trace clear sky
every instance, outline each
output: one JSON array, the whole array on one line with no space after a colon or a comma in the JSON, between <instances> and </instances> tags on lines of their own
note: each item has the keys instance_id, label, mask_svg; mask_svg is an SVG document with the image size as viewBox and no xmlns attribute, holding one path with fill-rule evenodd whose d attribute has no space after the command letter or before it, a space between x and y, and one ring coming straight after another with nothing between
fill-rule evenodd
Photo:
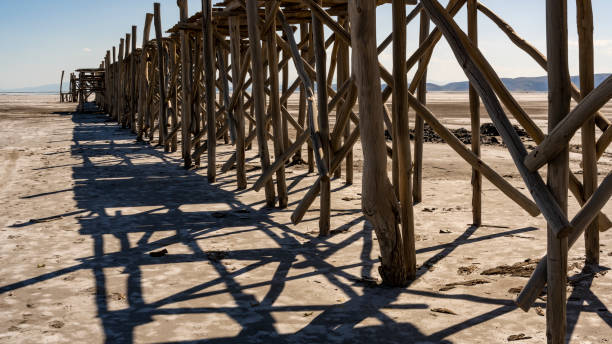
<instances>
[{"instance_id":1,"label":"clear sky","mask_svg":"<svg viewBox=\"0 0 612 344\"><path fill-rule=\"evenodd\" d=\"M0 89L15 88L58 83L61 70L71 71L80 67L97 67L107 51L113 45L118 46L119 39L131 30L131 25L138 25L138 44L141 44L143 23L146 11L153 12L152 0L0 0ZM543 70L521 51L513 46L501 31L484 16L479 15L479 43L484 54L502 77L533 76L544 75ZM484 4L502 16L518 33L545 53L545 0L482 0ZM595 71L601 73L612 72L612 21L605 16L612 12L612 0L593 0L595 27ZM429 69L428 80L437 83L467 80L457 64L447 44L442 41L437 47ZM568 0L569 42L570 70L572 74L578 74L578 67L575 2ZM162 24L165 30L178 20L178 8L175 0L161 0ZM379 41L391 32L390 4L378 8L377 24ZM418 46L418 19L408 26L408 55ZM380 56L381 62L390 68L392 51L390 47ZM190 15L201 9L201 1L190 0ZM465 28L465 8L454 18ZM440 0L445 5L447 0Z\"/></svg>"}]
</instances>

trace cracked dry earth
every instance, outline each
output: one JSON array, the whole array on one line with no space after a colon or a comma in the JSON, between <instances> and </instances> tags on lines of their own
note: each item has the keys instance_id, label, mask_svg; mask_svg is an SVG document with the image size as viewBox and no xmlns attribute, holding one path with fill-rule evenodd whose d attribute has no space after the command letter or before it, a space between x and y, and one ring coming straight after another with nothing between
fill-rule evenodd
<instances>
[{"instance_id":1,"label":"cracked dry earth","mask_svg":"<svg viewBox=\"0 0 612 344\"><path fill-rule=\"evenodd\" d=\"M523 343L545 342L545 294L528 314L516 308L512 300L526 281L532 262L543 255L546 244L543 217L532 218L485 180L484 185L484 227L471 228L470 167L444 144L425 144L424 201L415 207L419 277L406 288L391 289L378 286L378 244L372 228L363 221L360 208L361 174L356 170L354 186L345 186L341 179L332 181L332 237L317 238L318 201L297 227L289 222L291 212L316 178L303 165L287 168L290 207L285 210L263 208L263 194L252 190L236 191L234 171L219 176L217 183L208 184L204 168L187 171L181 168L180 153L170 153L135 141L135 137L102 114L73 114L74 104L58 104L56 95L0 95L0 343L370 343L375 342L428 343L495 343L513 340ZM576 343L605 343L612 340L612 272L612 241L608 231L601 236L601 267L595 271L583 269L584 248L581 239L569 254L568 339ZM504 147L485 146L482 158L522 191L526 191ZM429 102L447 124L465 126L465 103L466 96L457 96L455 108L444 94L438 104L434 93ZM248 151L250 184L260 175L256 151ZM529 110L546 108L546 94L536 99L520 99ZM231 146L219 145L219 166L230 156ZM602 176L610 170L611 160L607 153L599 168ZM572 169L579 171L579 154L571 153ZM355 149L357 167L362 163L360 143ZM576 200L570 199L570 216L578 210ZM608 203L603 212L612 215L612 205ZM540 123L546 119L536 112L535 117Z\"/></svg>"}]
</instances>

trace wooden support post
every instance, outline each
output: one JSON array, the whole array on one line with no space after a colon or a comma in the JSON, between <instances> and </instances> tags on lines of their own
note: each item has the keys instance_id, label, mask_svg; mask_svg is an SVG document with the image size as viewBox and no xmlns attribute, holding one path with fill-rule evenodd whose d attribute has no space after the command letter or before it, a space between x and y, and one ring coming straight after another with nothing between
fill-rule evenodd
<instances>
[{"instance_id":1,"label":"wooden support post","mask_svg":"<svg viewBox=\"0 0 612 344\"><path fill-rule=\"evenodd\" d=\"M416 258L413 203L412 198L412 166L409 125L407 94L408 87L405 62L406 56L406 7L405 0L392 0L393 39L393 77L394 81L393 94L393 123L395 136L393 140L397 142L398 175L399 183L397 188L400 202L400 213L404 254L406 274L406 278L413 280L416 276Z\"/></svg>"},{"instance_id":2,"label":"wooden support post","mask_svg":"<svg viewBox=\"0 0 612 344\"><path fill-rule=\"evenodd\" d=\"M327 107L326 54L325 47L325 41L323 28L323 24L319 18L313 12L312 17L313 47L315 56L316 68L317 96L318 119L319 133L321 138L323 154L323 159L328 167L330 163L330 152L329 123ZM330 183L327 179L321 181L320 203L319 236L329 236L330 226L331 198ZM322 0L317 0L318 5L322 3Z\"/></svg>"},{"instance_id":3,"label":"wooden support post","mask_svg":"<svg viewBox=\"0 0 612 344\"><path fill-rule=\"evenodd\" d=\"M237 186L238 190L246 189L247 183L245 161L245 129L244 108L242 90L238 90L240 87L240 81L242 61L241 53L240 20L238 16L229 17L230 40L232 73L233 88L234 92L238 92L234 115L236 119L236 170ZM246 76L246 68L245 73Z\"/></svg>"},{"instance_id":4,"label":"wooden support post","mask_svg":"<svg viewBox=\"0 0 612 344\"><path fill-rule=\"evenodd\" d=\"M179 34L180 44L181 72L181 92L182 97L181 110L181 121L182 125L181 132L181 152L184 164L184 168L188 169L192 166L191 149L191 131L192 109L192 98L193 90L191 82L192 77L191 54L191 46L188 38L188 34L185 30L181 30ZM180 14L180 22L186 22L188 15L188 0L180 0L178 3Z\"/></svg>"},{"instance_id":5,"label":"wooden support post","mask_svg":"<svg viewBox=\"0 0 612 344\"><path fill-rule=\"evenodd\" d=\"M60 87L59 91L60 97L60 102L64 102L62 90L63 84L63 80L65 71L63 69L61 73L60 83Z\"/></svg>"},{"instance_id":6,"label":"wooden support post","mask_svg":"<svg viewBox=\"0 0 612 344\"><path fill-rule=\"evenodd\" d=\"M153 13L146 13L143 34L139 71L140 75L139 84L138 110L137 129L137 140L142 142L145 129L145 118L148 118L149 105L148 104L148 96L150 83L149 76L149 69L148 52L149 50L147 46L150 34L150 29L153 18Z\"/></svg>"},{"instance_id":7,"label":"wooden support post","mask_svg":"<svg viewBox=\"0 0 612 344\"><path fill-rule=\"evenodd\" d=\"M273 142L275 155L276 160L284 154L284 133L282 125L281 112L281 107L279 95L279 80L278 59L276 33L275 31L276 25L276 17L274 9L274 4L270 2L266 2L266 15L271 23L271 29L265 33L266 39L266 46L270 79L270 93L269 100L273 131L275 138ZM283 164L276 172L276 178L279 208L286 208L288 201L287 188L285 178L285 169Z\"/></svg>"},{"instance_id":8,"label":"wooden support post","mask_svg":"<svg viewBox=\"0 0 612 344\"><path fill-rule=\"evenodd\" d=\"M348 3L350 20L352 27L351 32L353 45L352 54L353 70L359 97L359 106L361 133L361 137L364 159L362 193L362 208L367 220L372 224L377 235L381 253L381 264L379 271L384 283L395 286L404 286L407 282L403 245L397 219L398 210L395 194L387 176L387 163L385 137L383 131L381 89L376 50L376 3L370 0L353 0Z\"/></svg>"},{"instance_id":9,"label":"wooden support post","mask_svg":"<svg viewBox=\"0 0 612 344\"><path fill-rule=\"evenodd\" d=\"M202 15L203 13L202 23L203 41L202 52L204 63L205 89L206 93L206 110L208 130L207 135L207 155L208 160L207 167L207 175L209 183L216 182L216 134L215 111L215 80L214 57L213 31L212 18L212 4L211 0L202 0Z\"/></svg>"},{"instance_id":10,"label":"wooden support post","mask_svg":"<svg viewBox=\"0 0 612 344\"><path fill-rule=\"evenodd\" d=\"M131 112L131 96L130 92L131 80L131 59L130 55L131 43L131 34L127 33L126 34L124 50L124 62L122 84L122 90L124 103L121 114L121 122L122 128L126 128L129 121L129 117ZM128 62L128 58L130 59Z\"/></svg>"},{"instance_id":11,"label":"wooden support post","mask_svg":"<svg viewBox=\"0 0 612 344\"><path fill-rule=\"evenodd\" d=\"M123 77L123 56L125 39L121 37L118 54L117 71L117 98L116 119L119 124L122 122L122 116L124 107L124 103L123 98L124 100L123 83L122 81Z\"/></svg>"},{"instance_id":12,"label":"wooden support post","mask_svg":"<svg viewBox=\"0 0 612 344\"><path fill-rule=\"evenodd\" d=\"M413 201L415 204L422 202L422 187L423 165L424 126L424 122L421 116L416 116L414 131L415 131L414 138L415 144L413 186ZM420 11L420 18L419 44L423 43L429 34L430 28L430 20L425 11ZM426 70L418 83L417 94L417 98L421 103L426 104ZM424 56L419 61L419 67L428 64L428 58Z\"/></svg>"},{"instance_id":13,"label":"wooden support post","mask_svg":"<svg viewBox=\"0 0 612 344\"><path fill-rule=\"evenodd\" d=\"M170 152L176 152L177 150L178 141L176 133L179 129L178 110L178 74L177 51L177 43L173 40L168 43L170 44L168 48L170 77L169 82L169 94L171 107L172 129L173 134L169 134L170 146Z\"/></svg>"},{"instance_id":14,"label":"wooden support post","mask_svg":"<svg viewBox=\"0 0 612 344\"><path fill-rule=\"evenodd\" d=\"M118 87L118 78L117 74L118 66L118 62L116 56L116 47L113 45L112 50L113 74L112 97L112 102L113 102L111 114L111 119L115 119L117 115L118 101L117 93ZM72 73L71 75L71 85L72 83Z\"/></svg>"},{"instance_id":15,"label":"wooden support post","mask_svg":"<svg viewBox=\"0 0 612 344\"><path fill-rule=\"evenodd\" d=\"M341 39L338 43L338 51L337 84L340 85L350 79L350 62L349 45ZM345 174L345 183L348 185L352 185L354 176L353 169L353 150L351 147L346 157ZM350 121L347 121L344 130L344 141L346 143L351 133L351 128ZM349 102L349 98L348 94L345 98L345 105L350 111L355 103ZM348 17L343 17L344 27L345 30L349 31L349 22ZM336 110L336 121L338 121L339 115L341 113L340 108ZM350 89L354 89L353 81L351 81ZM334 147L334 155L336 151ZM348 120L348 112L347 114L347 118Z\"/></svg>"},{"instance_id":16,"label":"wooden support post","mask_svg":"<svg viewBox=\"0 0 612 344\"><path fill-rule=\"evenodd\" d=\"M130 114L129 123L132 133L136 133L136 126L135 119L137 107L137 99L136 94L137 90L136 85L136 77L137 73L136 69L137 65L136 60L136 49L137 31L137 26L133 25L132 28L132 45L130 63Z\"/></svg>"},{"instance_id":17,"label":"wooden support post","mask_svg":"<svg viewBox=\"0 0 612 344\"><path fill-rule=\"evenodd\" d=\"M308 30L308 42L307 46L308 48L305 52L305 56L301 57L309 61L313 58L314 54L313 41L313 36L312 23L307 24ZM308 172L310 173L314 172L314 151L312 145L312 141L307 148L308 168Z\"/></svg>"},{"instance_id":18,"label":"wooden support post","mask_svg":"<svg viewBox=\"0 0 612 344\"><path fill-rule=\"evenodd\" d=\"M249 39L251 52L253 85L252 89L254 110L257 123L256 127L260 158L263 171L267 170L270 166L269 154L267 144L265 105L264 82L264 70L262 60L262 53L259 28L259 20L257 0L247 0L246 5ZM273 183L270 181L265 185L266 205L272 207L275 203L275 195Z\"/></svg>"},{"instance_id":19,"label":"wooden support post","mask_svg":"<svg viewBox=\"0 0 612 344\"><path fill-rule=\"evenodd\" d=\"M546 8L547 18L546 25L547 39L549 106L548 115L548 123L549 133L562 119L568 115L570 107L570 79L568 65L567 1L563 0L546 0ZM567 237L558 237L549 223L547 238L547 303L546 310L548 343L565 343L566 321L566 284L568 244ZM565 142L561 152L557 157L549 162L547 174L547 185L554 196L560 208L567 214L569 157L569 142Z\"/></svg>"},{"instance_id":20,"label":"wooden support post","mask_svg":"<svg viewBox=\"0 0 612 344\"><path fill-rule=\"evenodd\" d=\"M300 83L299 88L298 118L298 123L303 127L305 126L306 114L306 99L305 86ZM300 23L300 41L309 41L308 24L306 23ZM293 162L303 162L302 153L302 146L296 152L293 158ZM308 47L306 46L301 48L300 53L302 58L306 57ZM307 149L310 150L309 145L307 145ZM302 134L299 131L297 134L298 135ZM314 170L314 166L312 166L312 170ZM310 164L309 169L310 171Z\"/></svg>"},{"instance_id":21,"label":"wooden support post","mask_svg":"<svg viewBox=\"0 0 612 344\"><path fill-rule=\"evenodd\" d=\"M290 146L289 129L288 124L289 126L288 119L283 115L282 125L283 139L283 147L285 152ZM282 68L282 93L283 95L287 93L289 84L289 69L288 64L284 64ZM288 61L289 56L285 50L282 50L282 61ZM286 97L283 102L282 100L281 106L288 109L288 102ZM283 38L286 42L286 36L284 33Z\"/></svg>"},{"instance_id":22,"label":"wooden support post","mask_svg":"<svg viewBox=\"0 0 612 344\"><path fill-rule=\"evenodd\" d=\"M166 86L165 72L166 70L164 56L163 36L161 26L161 22L160 3L154 3L154 22L157 44L158 72L159 78L158 82L159 94L159 111L158 120L160 131L159 130L160 136L159 140L160 144L164 145L166 144L167 128L167 109Z\"/></svg>"},{"instance_id":23,"label":"wooden support post","mask_svg":"<svg viewBox=\"0 0 612 344\"><path fill-rule=\"evenodd\" d=\"M112 67L110 63L110 50L107 50L105 57L105 106L104 110L108 113L110 114L111 102L111 91L112 87L111 76L111 69Z\"/></svg>"},{"instance_id":24,"label":"wooden support post","mask_svg":"<svg viewBox=\"0 0 612 344\"><path fill-rule=\"evenodd\" d=\"M577 16L577 25L579 52L580 92L582 100L594 89L594 57L593 34L593 17L591 0L576 0ZM594 192L598 183L595 128L595 117L590 117L582 126L581 130L582 152L583 175L584 197L589 199ZM599 227L597 221L593 221L585 231L586 264L599 265L600 246L599 243Z\"/></svg>"},{"instance_id":25,"label":"wooden support post","mask_svg":"<svg viewBox=\"0 0 612 344\"><path fill-rule=\"evenodd\" d=\"M480 101L477 92L470 83L469 92L469 103L471 123L471 148L475 155L480 157ZM478 170L472 168L472 209L473 225L480 226L482 222L482 176ZM478 45L478 34L477 11L477 0L468 0L467 4L468 22L468 36L476 48Z\"/></svg>"}]
</instances>

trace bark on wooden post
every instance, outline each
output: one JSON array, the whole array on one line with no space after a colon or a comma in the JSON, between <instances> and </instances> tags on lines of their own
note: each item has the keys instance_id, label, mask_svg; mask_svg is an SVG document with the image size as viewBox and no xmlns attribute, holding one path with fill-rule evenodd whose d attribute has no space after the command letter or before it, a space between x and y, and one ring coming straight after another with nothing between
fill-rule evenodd
<instances>
[{"instance_id":1,"label":"bark on wooden post","mask_svg":"<svg viewBox=\"0 0 612 344\"><path fill-rule=\"evenodd\" d=\"M423 162L424 127L424 122L421 116L416 116L414 131L415 131L414 138L415 144L413 184L413 201L415 204L422 201L422 184ZM430 25L430 20L425 11L420 12L420 20L419 44L422 44L429 35ZM417 91L417 98L421 103L426 104L426 83L427 73L425 71L419 83ZM419 61L419 66L428 63L428 57L422 57Z\"/></svg>"},{"instance_id":2,"label":"bark on wooden post","mask_svg":"<svg viewBox=\"0 0 612 344\"><path fill-rule=\"evenodd\" d=\"M577 26L579 50L580 96L582 100L594 89L594 57L593 34L593 17L591 0L576 0L577 16ZM582 152L583 175L584 195L587 200L592 195L597 187L598 179L595 128L595 118L591 117L582 126L581 130ZM585 231L586 264L599 265L600 244L599 246L599 230L598 221L593 221Z\"/></svg>"},{"instance_id":3,"label":"bark on wooden post","mask_svg":"<svg viewBox=\"0 0 612 344\"><path fill-rule=\"evenodd\" d=\"M262 60L262 51L260 39L259 23L259 18L257 4L257 0L247 0L246 3L248 29L251 53L252 69L252 86L253 108L257 122L256 127L259 152L262 168L265 172L270 166L269 154L267 144L266 116L265 112L264 75L264 70ZM265 184L266 206L274 207L275 202L275 197L274 186L271 180Z\"/></svg>"},{"instance_id":4,"label":"bark on wooden post","mask_svg":"<svg viewBox=\"0 0 612 344\"><path fill-rule=\"evenodd\" d=\"M136 77L137 73L136 69L137 65L136 60L136 53L137 26L133 25L132 28L132 34L131 32L132 40L132 45L130 63L130 112L129 125L132 133L136 133L135 122L136 111L137 107L136 86Z\"/></svg>"},{"instance_id":5,"label":"bark on wooden post","mask_svg":"<svg viewBox=\"0 0 612 344\"><path fill-rule=\"evenodd\" d=\"M279 92L279 80L278 59L276 33L276 23L274 11L274 5L270 2L266 2L266 16L271 23L270 28L265 34L266 38L266 46L268 62L270 87L270 95L269 100L270 110L270 114L272 121L273 133L275 138L273 141L275 156L276 160L284 154L284 135L282 125ZM285 169L283 164L276 172L276 178L278 197L279 208L286 208L288 201L287 188L285 178Z\"/></svg>"},{"instance_id":6,"label":"bark on wooden post","mask_svg":"<svg viewBox=\"0 0 612 344\"><path fill-rule=\"evenodd\" d=\"M111 119L117 119L118 99L117 93L118 87L118 64L117 57L116 52L117 54L116 48L114 45L112 48L113 74L113 88L112 86L113 94L113 103L111 115ZM71 75L71 82L72 80L72 73Z\"/></svg>"},{"instance_id":7,"label":"bark on wooden post","mask_svg":"<svg viewBox=\"0 0 612 344\"><path fill-rule=\"evenodd\" d=\"M216 127L215 104L215 77L214 60L215 56L214 52L213 39L212 10L212 4L211 0L202 0L202 22L203 42L202 51L204 63L205 88L206 94L207 130L207 155L208 160L207 167L207 173L208 181L211 183L216 181Z\"/></svg>"},{"instance_id":8,"label":"bark on wooden post","mask_svg":"<svg viewBox=\"0 0 612 344\"><path fill-rule=\"evenodd\" d=\"M341 85L350 78L350 64L349 45L341 39L338 43L337 72L337 84ZM346 162L345 169L345 182L348 186L353 184L353 149L350 148L345 161ZM347 121L344 131L344 141L346 143L351 133L351 128L350 121ZM348 17L344 17L344 28L349 33L349 22ZM336 111L336 120L338 120L341 110L339 106ZM350 105L351 109L354 104L349 101L349 97L347 95L344 101L351 103ZM345 106L349 106L349 104L345 104ZM355 86L351 86L352 89Z\"/></svg>"},{"instance_id":9,"label":"bark on wooden post","mask_svg":"<svg viewBox=\"0 0 612 344\"><path fill-rule=\"evenodd\" d=\"M313 47L315 56L316 68L317 96L318 119L319 131L322 144L323 156L326 166L330 166L330 152L329 123L327 107L327 81L325 41L323 26L322 22L316 15L312 14ZM323 178L321 182L320 201L319 235L324 236L329 235L330 227L331 197L330 182L327 178ZM322 4L322 0L317 0L318 4Z\"/></svg>"},{"instance_id":10,"label":"bark on wooden post","mask_svg":"<svg viewBox=\"0 0 612 344\"><path fill-rule=\"evenodd\" d=\"M166 72L164 55L163 36L161 26L161 22L160 3L154 3L154 22L157 45L158 71L159 78L158 82L159 94L159 114L158 116L159 120L160 136L159 140L160 144L164 145L166 144L167 128L167 108L166 87L165 70Z\"/></svg>"},{"instance_id":11,"label":"bark on wooden post","mask_svg":"<svg viewBox=\"0 0 612 344\"><path fill-rule=\"evenodd\" d=\"M60 96L60 102L64 102L63 93L62 94L63 80L65 72L63 69L61 73L60 84L59 92Z\"/></svg>"},{"instance_id":12,"label":"bark on wooden post","mask_svg":"<svg viewBox=\"0 0 612 344\"><path fill-rule=\"evenodd\" d=\"M127 33L126 34L124 50L124 62L122 84L122 90L123 94L124 104L121 115L121 122L122 128L126 128L129 121L129 117L131 112L131 96L130 92L131 78L131 68L130 70L131 62L130 52L131 44L131 34ZM128 62L128 57L130 59Z\"/></svg>"},{"instance_id":13,"label":"bark on wooden post","mask_svg":"<svg viewBox=\"0 0 612 344\"><path fill-rule=\"evenodd\" d=\"M117 100L116 119L119 124L121 123L124 106L124 102L123 81L122 83L123 75L123 55L125 42L125 38L121 38L119 48L118 54L117 71Z\"/></svg>"},{"instance_id":14,"label":"bark on wooden post","mask_svg":"<svg viewBox=\"0 0 612 344\"><path fill-rule=\"evenodd\" d=\"M181 113L181 152L184 164L184 168L188 169L192 166L191 149L191 132L192 110L192 92L191 77L192 69L190 55L191 57L191 49L190 42L188 38L188 34L185 30L181 30L179 34L180 44L181 72L181 90L182 94ZM188 0L182 0L178 2L180 14L180 21L185 22L188 17Z\"/></svg>"},{"instance_id":15,"label":"bark on wooden post","mask_svg":"<svg viewBox=\"0 0 612 344\"><path fill-rule=\"evenodd\" d=\"M304 128L306 117L306 99L305 86L300 82L299 91L298 120L298 124L303 128ZM303 22L300 26L300 41L305 41L308 37L308 24ZM302 148L300 147L296 152L293 158L293 162L304 162L302 155ZM303 47L300 51L301 56L304 58L306 57L307 47ZM298 136L302 133L298 130L297 134Z\"/></svg>"},{"instance_id":16,"label":"bark on wooden post","mask_svg":"<svg viewBox=\"0 0 612 344\"><path fill-rule=\"evenodd\" d=\"M416 259L414 225L414 216L412 196L412 166L408 112L409 108L406 95L408 87L405 62L406 56L406 6L404 0L393 0L392 4L393 38L393 112L392 110L394 130L396 136L392 139L397 142L398 176L398 194L400 202L400 216L402 227L402 236L407 279L414 279L416 275ZM365 131L367 128L362 126Z\"/></svg>"},{"instance_id":17,"label":"bark on wooden post","mask_svg":"<svg viewBox=\"0 0 612 344\"><path fill-rule=\"evenodd\" d=\"M382 103L380 79L376 49L376 3L370 0L354 0L349 2L349 11L351 26L352 46L352 65L359 97L359 105L361 137L364 158L362 192L362 208L367 220L372 224L377 235L381 253L381 264L379 271L384 283L394 286L404 286L407 282L403 244L398 222L399 216L395 194L387 176L387 158L382 116Z\"/></svg>"},{"instance_id":18,"label":"bark on wooden post","mask_svg":"<svg viewBox=\"0 0 612 344\"><path fill-rule=\"evenodd\" d=\"M149 108L148 104L149 82L149 65L150 63L147 58L149 49L147 47L149 40L150 32L150 28L153 18L153 14L147 13L145 17L145 23L143 32L142 49L140 59L139 74L140 72L139 89L138 113L137 126L137 141L142 141L145 129L145 120L148 116L148 112Z\"/></svg>"},{"instance_id":19,"label":"bark on wooden post","mask_svg":"<svg viewBox=\"0 0 612 344\"><path fill-rule=\"evenodd\" d=\"M569 113L570 105L570 80L568 67L567 22L567 2L563 0L546 0L546 14L548 70L549 106L548 115L548 124L549 132ZM547 305L546 310L548 343L565 343L566 321L566 290L567 256L568 244L567 237L558 238L548 225L547 244ZM547 184L561 209L567 214L569 155L568 142L561 153L548 163Z\"/></svg>"},{"instance_id":20,"label":"bark on wooden post","mask_svg":"<svg viewBox=\"0 0 612 344\"><path fill-rule=\"evenodd\" d=\"M471 148L475 155L480 157L480 103L479 96L474 88L470 83L469 92L469 103L471 123ZM473 218L472 223L476 226L480 226L482 222L482 176L478 170L472 168L472 212ZM468 35L474 46L478 45L477 3L477 0L468 0L467 4L468 22Z\"/></svg>"},{"instance_id":21,"label":"bark on wooden post","mask_svg":"<svg viewBox=\"0 0 612 344\"><path fill-rule=\"evenodd\" d=\"M237 94L237 101L234 113L236 120L236 170L237 186L239 190L246 189L247 185L245 162L245 131L244 108L242 91L238 90L242 64L241 53L240 21L239 17L234 16L229 18L230 39L231 57L233 89Z\"/></svg>"}]
</instances>

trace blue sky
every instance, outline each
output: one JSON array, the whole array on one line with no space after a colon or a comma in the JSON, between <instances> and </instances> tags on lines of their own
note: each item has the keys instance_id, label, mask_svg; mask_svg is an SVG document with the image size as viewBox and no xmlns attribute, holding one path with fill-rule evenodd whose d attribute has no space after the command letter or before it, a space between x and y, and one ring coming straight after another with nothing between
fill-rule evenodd
<instances>
[{"instance_id":1,"label":"blue sky","mask_svg":"<svg viewBox=\"0 0 612 344\"><path fill-rule=\"evenodd\" d=\"M140 46L145 13L153 10L152 1L148 0L0 0L0 83L0 89L33 86L58 83L61 70L71 71L77 68L98 66L106 51L114 45L118 46L119 39L131 30L131 25L138 25L138 42ZM521 51L513 46L501 31L484 16L479 15L480 38L479 43L484 54L502 77L533 76L545 75L540 67ZM539 49L545 53L545 1L523 0L483 0L484 4L502 16L516 31ZM612 23L606 15L612 12L612 0L593 0L596 45L595 72L612 72ZM429 70L429 81L440 83L465 80L465 76L457 64L447 44L442 41L436 49ZM570 70L573 75L578 73L577 41L575 17L575 1L568 1ZM178 20L178 8L175 0L161 0L162 24L165 30ZM390 4L378 8L377 24L379 41L391 32ZM416 48L418 43L418 19L408 26L408 55ZM390 47L380 57L382 63L390 67L392 52ZM190 15L201 9L201 1L190 0ZM465 9L454 18L465 28Z\"/></svg>"}]
</instances>

